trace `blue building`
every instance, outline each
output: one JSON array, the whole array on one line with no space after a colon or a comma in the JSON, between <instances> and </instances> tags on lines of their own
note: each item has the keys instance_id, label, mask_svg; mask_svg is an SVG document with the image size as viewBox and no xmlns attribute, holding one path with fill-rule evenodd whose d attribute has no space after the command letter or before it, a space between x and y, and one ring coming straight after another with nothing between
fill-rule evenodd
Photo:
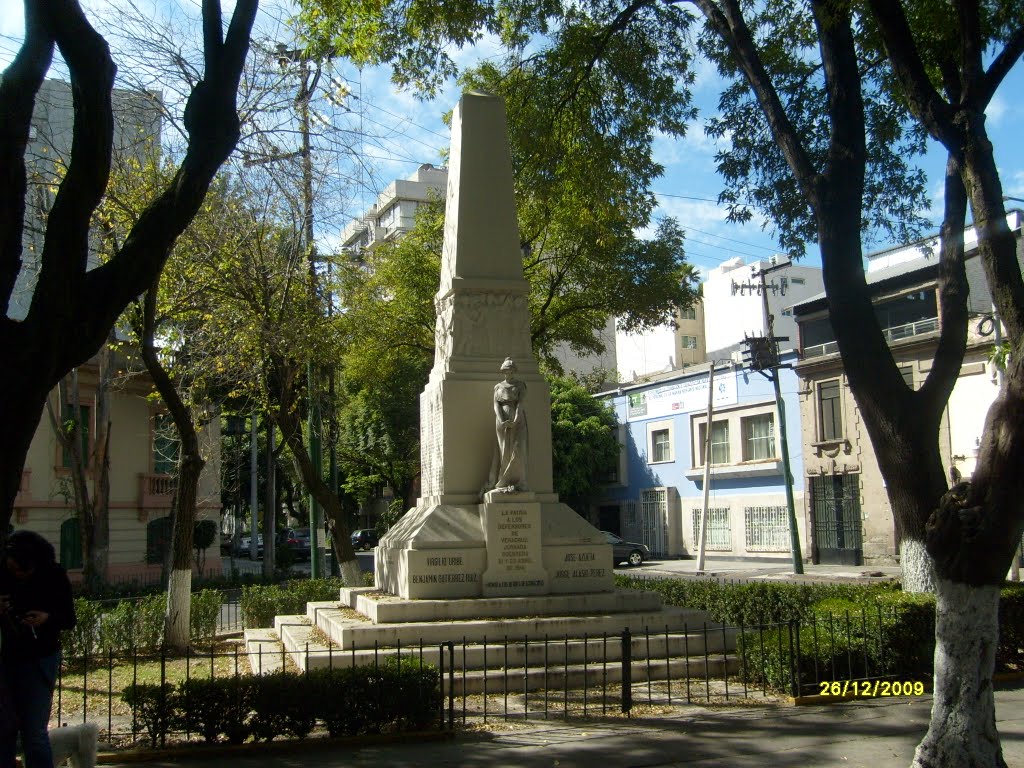
<instances>
[{"instance_id":1,"label":"blue building","mask_svg":"<svg viewBox=\"0 0 1024 768\"><path fill-rule=\"evenodd\" d=\"M710 437L709 523L705 548L709 556L763 558L790 560L790 541L778 415L772 383L759 373L741 370L738 364L717 364L711 377L711 365L671 372L646 383L629 385L597 395L611 403L618 419L622 452L618 471L597 506L598 526L644 544L661 557L696 556L704 494L704 446L707 424L709 378L714 389ZM800 424L799 379L791 368L780 368L780 382L787 416L791 469L801 542L806 556L803 513L804 474L800 452ZM783 363L794 363L795 353L783 353Z\"/></svg>"}]
</instances>

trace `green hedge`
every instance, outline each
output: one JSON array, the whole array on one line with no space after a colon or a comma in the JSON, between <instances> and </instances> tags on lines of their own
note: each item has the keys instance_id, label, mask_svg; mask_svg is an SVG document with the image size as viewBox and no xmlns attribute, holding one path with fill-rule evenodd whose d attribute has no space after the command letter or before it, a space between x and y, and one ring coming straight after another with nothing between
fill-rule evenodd
<instances>
[{"instance_id":1,"label":"green hedge","mask_svg":"<svg viewBox=\"0 0 1024 768\"><path fill-rule=\"evenodd\" d=\"M824 600L834 599L868 603L876 596L900 592L897 584L889 582L868 585L827 583L808 583L798 584L770 582L739 583L699 579L647 579L625 576L616 576L616 585L620 587L658 592L667 604L707 611L713 621L731 625L775 623L807 618L812 612L812 606Z\"/></svg>"},{"instance_id":2,"label":"green hedge","mask_svg":"<svg viewBox=\"0 0 1024 768\"><path fill-rule=\"evenodd\" d=\"M120 602L111 606L81 598L75 600L77 626L64 634L62 639L64 654L69 659L110 652L121 653L135 650L148 651L160 649L164 636L164 619L167 599L165 593ZM205 641L215 637L222 598L217 590L203 590L192 593L190 615L190 632L192 641Z\"/></svg>"},{"instance_id":3,"label":"green hedge","mask_svg":"<svg viewBox=\"0 0 1024 768\"><path fill-rule=\"evenodd\" d=\"M249 628L273 626L274 617L278 615L305 614L307 602L338 600L340 588L345 585L337 577L326 579L301 579L291 580L282 585L258 585L243 587L240 600L240 608L244 625Z\"/></svg>"},{"instance_id":4,"label":"green hedge","mask_svg":"<svg viewBox=\"0 0 1024 768\"><path fill-rule=\"evenodd\" d=\"M935 603L933 594L904 594L895 583L861 584L809 583L736 583L705 580L650 580L617 576L617 586L658 592L668 604L704 610L717 622L750 628L738 641L748 682L777 690L790 691L794 670L798 672L801 685L835 679L857 679L886 676L922 680L933 675ZM1024 584L1007 584L1001 591L999 644L996 653L996 672L1024 671ZM797 670L791 669L791 660L798 658Z\"/></svg>"},{"instance_id":5,"label":"green hedge","mask_svg":"<svg viewBox=\"0 0 1024 768\"><path fill-rule=\"evenodd\" d=\"M378 666L314 670L304 674L281 672L264 676L242 676L182 681L176 685L136 684L126 689L121 698L131 706L139 728L147 734L153 747L175 732L200 734L206 742L242 743L249 738L268 741L280 735L303 739L321 722L331 736L354 735L430 728L438 723L442 699L438 669L417 661L388 659Z\"/></svg>"}]
</instances>

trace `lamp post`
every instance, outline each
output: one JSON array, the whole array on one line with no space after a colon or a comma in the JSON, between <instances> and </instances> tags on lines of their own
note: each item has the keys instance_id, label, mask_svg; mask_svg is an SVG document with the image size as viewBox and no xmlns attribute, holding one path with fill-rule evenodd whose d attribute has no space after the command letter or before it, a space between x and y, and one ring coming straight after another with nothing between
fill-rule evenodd
<instances>
[{"instance_id":1,"label":"lamp post","mask_svg":"<svg viewBox=\"0 0 1024 768\"><path fill-rule=\"evenodd\" d=\"M240 533L239 523L241 516L241 489L240 472L242 460L242 454L237 440L246 432L245 417L237 415L228 415L226 421L224 435L235 438L235 462L234 505L232 527L232 540L229 552L232 571L234 570L234 556Z\"/></svg>"}]
</instances>

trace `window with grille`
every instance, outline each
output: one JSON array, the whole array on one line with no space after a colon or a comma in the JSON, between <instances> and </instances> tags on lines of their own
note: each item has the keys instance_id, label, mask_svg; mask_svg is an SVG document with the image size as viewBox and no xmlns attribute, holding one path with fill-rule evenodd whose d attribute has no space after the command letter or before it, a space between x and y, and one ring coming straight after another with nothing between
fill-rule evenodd
<instances>
[{"instance_id":1,"label":"window with grille","mask_svg":"<svg viewBox=\"0 0 1024 768\"><path fill-rule=\"evenodd\" d=\"M757 506L744 508L745 536L745 547L748 552L777 552L790 551L790 539L788 519L788 509L784 506Z\"/></svg>"},{"instance_id":2,"label":"window with grille","mask_svg":"<svg viewBox=\"0 0 1024 768\"><path fill-rule=\"evenodd\" d=\"M698 340L696 336L688 335L682 335L681 340L682 348L687 349L696 350L698 346Z\"/></svg>"},{"instance_id":3,"label":"window with grille","mask_svg":"<svg viewBox=\"0 0 1024 768\"><path fill-rule=\"evenodd\" d=\"M724 420L712 422L710 447L711 459L711 464L725 464L730 462L729 431L729 422ZM702 466L704 462L704 454L706 439L706 424L701 424L699 428L699 453L696 466Z\"/></svg>"},{"instance_id":4,"label":"window with grille","mask_svg":"<svg viewBox=\"0 0 1024 768\"><path fill-rule=\"evenodd\" d=\"M766 461L776 457L775 445L774 415L769 413L746 417L741 419L741 426L743 437L743 461Z\"/></svg>"},{"instance_id":5,"label":"window with grille","mask_svg":"<svg viewBox=\"0 0 1024 768\"><path fill-rule=\"evenodd\" d=\"M708 521L705 547L706 551L732 551L730 516L730 511L728 507L708 508ZM698 549L700 544L700 527L703 510L695 507L692 511L692 525L694 549Z\"/></svg>"},{"instance_id":6,"label":"window with grille","mask_svg":"<svg viewBox=\"0 0 1024 768\"><path fill-rule=\"evenodd\" d=\"M659 429L651 431L651 463L672 461L671 440L670 429Z\"/></svg>"},{"instance_id":7,"label":"window with grille","mask_svg":"<svg viewBox=\"0 0 1024 768\"><path fill-rule=\"evenodd\" d=\"M171 414L156 414L154 418L153 441L153 473L158 474L175 474L177 467L179 443L175 426Z\"/></svg>"},{"instance_id":8,"label":"window with grille","mask_svg":"<svg viewBox=\"0 0 1024 768\"><path fill-rule=\"evenodd\" d=\"M684 309L680 310L680 319L685 320L696 320L696 311L695 307L691 307Z\"/></svg>"},{"instance_id":9,"label":"window with grille","mask_svg":"<svg viewBox=\"0 0 1024 768\"><path fill-rule=\"evenodd\" d=\"M833 380L820 383L818 387L818 403L821 440L836 440L843 437L843 430L840 399L841 395L839 380Z\"/></svg>"}]
</instances>

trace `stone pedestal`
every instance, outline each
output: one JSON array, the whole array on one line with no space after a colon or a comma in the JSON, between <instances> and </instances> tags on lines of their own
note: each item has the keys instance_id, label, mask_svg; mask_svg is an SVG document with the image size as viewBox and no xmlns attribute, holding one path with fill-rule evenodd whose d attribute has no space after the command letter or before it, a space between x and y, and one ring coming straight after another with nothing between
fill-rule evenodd
<instances>
[{"instance_id":1,"label":"stone pedestal","mask_svg":"<svg viewBox=\"0 0 1024 768\"><path fill-rule=\"evenodd\" d=\"M479 505L482 519L487 552L487 570L483 573L482 592L483 597L542 595L549 593L548 576L542 562L542 528L541 505L532 493L495 493L487 493L485 502Z\"/></svg>"}]
</instances>

